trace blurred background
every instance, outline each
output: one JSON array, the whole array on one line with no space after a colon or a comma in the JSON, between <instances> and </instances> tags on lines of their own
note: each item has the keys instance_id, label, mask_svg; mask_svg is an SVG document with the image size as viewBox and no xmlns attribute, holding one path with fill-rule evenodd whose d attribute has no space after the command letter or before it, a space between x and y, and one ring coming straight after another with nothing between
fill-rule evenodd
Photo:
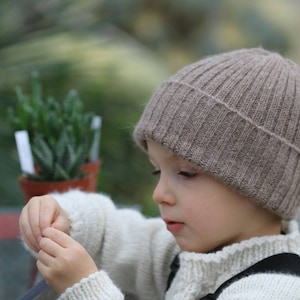
<instances>
[{"instance_id":1,"label":"blurred background","mask_svg":"<svg viewBox=\"0 0 300 300\"><path fill-rule=\"evenodd\" d=\"M160 82L167 78L181 67L207 55L244 47L262 47L279 52L300 64L300 41L299 37L300 21L300 1L296 0L187 0L183 1L177 0L57 0L47 1L25 0L1 0L0 5L0 177L0 209L19 208L25 203L17 181L20 169L13 133L7 122L7 108L14 105L16 101L15 87L20 85L25 93L30 93L30 77L32 71L38 71L42 82L44 95L63 99L70 89L76 89L84 103L86 109L102 116L103 121L100 152L100 156L103 162L98 181L98 190L111 195L115 202L121 205L136 205L147 215L156 215L157 211L151 199L151 191L154 183L151 174L152 169L143 153L134 144L132 138L132 130L140 115L145 104ZM11 297L2 295L6 300Z\"/></svg>"},{"instance_id":2,"label":"blurred background","mask_svg":"<svg viewBox=\"0 0 300 300\"><path fill-rule=\"evenodd\" d=\"M122 205L139 205L143 212L151 216L157 213L151 199L152 179L150 174L152 169L145 156L132 142L132 130L145 104L159 83L183 66L208 55L237 48L261 46L281 53L300 63L300 41L299 37L300 19L300 0L243 0L185 0L99 0L45 1L27 0L17 1L1 0L0 7L0 149L0 207L21 206L25 203L17 181L20 169L13 133L7 122L7 107L15 104L16 99L15 86L21 86L25 93L30 91L30 73L35 70L39 72L45 95L63 99L70 89L76 89L84 103L86 110L91 110L102 116L103 122L100 155L103 161L98 184L98 189L111 195L116 202Z\"/></svg>"}]
</instances>

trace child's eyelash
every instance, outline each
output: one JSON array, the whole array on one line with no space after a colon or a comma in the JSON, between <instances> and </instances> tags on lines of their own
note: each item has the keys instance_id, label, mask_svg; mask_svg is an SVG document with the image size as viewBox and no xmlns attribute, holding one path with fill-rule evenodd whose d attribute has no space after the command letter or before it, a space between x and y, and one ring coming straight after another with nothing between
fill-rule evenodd
<instances>
[{"instance_id":1,"label":"child's eyelash","mask_svg":"<svg viewBox=\"0 0 300 300\"><path fill-rule=\"evenodd\" d=\"M180 171L179 173L178 171L178 174L184 177L188 178L192 178L196 176L198 174L193 172Z\"/></svg>"},{"instance_id":2,"label":"child's eyelash","mask_svg":"<svg viewBox=\"0 0 300 300\"><path fill-rule=\"evenodd\" d=\"M198 175L196 174L198 173L193 172L181 171L177 173L177 174L186 178L192 178ZM159 170L154 170L151 174L154 176L160 175L161 171Z\"/></svg>"},{"instance_id":3,"label":"child's eyelash","mask_svg":"<svg viewBox=\"0 0 300 300\"><path fill-rule=\"evenodd\" d=\"M159 175L160 174L160 170L154 170L151 174L154 176Z\"/></svg>"}]
</instances>

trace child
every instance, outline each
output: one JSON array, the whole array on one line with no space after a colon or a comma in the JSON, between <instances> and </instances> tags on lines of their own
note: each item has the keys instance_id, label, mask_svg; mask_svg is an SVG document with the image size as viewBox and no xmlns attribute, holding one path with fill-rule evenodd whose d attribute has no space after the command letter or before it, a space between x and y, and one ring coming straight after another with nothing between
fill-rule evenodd
<instances>
[{"instance_id":1,"label":"child","mask_svg":"<svg viewBox=\"0 0 300 300\"><path fill-rule=\"evenodd\" d=\"M238 50L205 58L184 68L160 86L148 104L134 131L135 140L147 153L158 180L152 197L158 205L162 218L145 219L138 212L128 209L117 209L106 195L72 191L33 198L23 209L20 220L20 226L23 239L31 249L37 253L37 267L47 281L60 295L59 299L124 299L124 293L135 294L139 299L148 300L158 299L195 300L214 292L226 281L247 268L275 254L288 253L300 254L300 238L297 223L292 220L300 203L300 71L296 64L274 53L259 48ZM286 263L286 270L272 271L264 270L238 279L229 284L218 293L217 300L300 299L300 276L291 271Z\"/></svg>"}]
</instances>

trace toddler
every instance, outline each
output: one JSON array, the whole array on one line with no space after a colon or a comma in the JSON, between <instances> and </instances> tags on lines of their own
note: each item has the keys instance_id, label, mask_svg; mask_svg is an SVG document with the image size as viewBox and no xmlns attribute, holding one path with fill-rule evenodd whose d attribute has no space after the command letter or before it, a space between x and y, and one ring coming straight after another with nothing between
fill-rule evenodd
<instances>
[{"instance_id":1,"label":"toddler","mask_svg":"<svg viewBox=\"0 0 300 300\"><path fill-rule=\"evenodd\" d=\"M161 218L145 218L139 212L129 209L117 209L109 197L103 194L87 193L75 190L60 194L56 193L34 198L24 207L20 219L20 225L22 236L28 247L37 253L37 267L48 283L60 295L58 299L123 299L128 292L142 300L184 300L207 299L230 300L265 300L300 299L300 269L298 258L300 251L300 237L297 223L293 219L300 203L300 69L296 64L276 53L258 48L237 50L208 57L185 67L160 86L147 105L134 131L134 137L139 146L146 152L153 167L153 175L157 176L157 184L153 192L153 198L159 208ZM290 268L287 259L275 263L275 267L286 266L282 269L261 270L251 273L248 268L284 253L291 253L299 270ZM247 274L228 283L228 280L245 270ZM227 282L224 288L218 288ZM211 295L217 291L215 298Z\"/></svg>"}]
</instances>

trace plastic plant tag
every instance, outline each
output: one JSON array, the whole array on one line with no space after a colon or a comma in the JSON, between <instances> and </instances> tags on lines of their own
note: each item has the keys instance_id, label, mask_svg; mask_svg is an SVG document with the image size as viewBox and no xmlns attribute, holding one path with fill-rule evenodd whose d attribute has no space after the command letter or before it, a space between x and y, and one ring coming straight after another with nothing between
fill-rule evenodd
<instances>
[{"instance_id":1,"label":"plastic plant tag","mask_svg":"<svg viewBox=\"0 0 300 300\"><path fill-rule=\"evenodd\" d=\"M95 131L94 139L92 143L89 155L89 160L92 162L97 161L99 157L100 140L100 136L102 123L102 118L99 116L94 116L92 120L91 129Z\"/></svg>"},{"instance_id":2,"label":"plastic plant tag","mask_svg":"<svg viewBox=\"0 0 300 300\"><path fill-rule=\"evenodd\" d=\"M33 158L30 145L29 140L28 132L24 130L20 131L16 131L15 133L15 137L17 148L19 158L22 172L26 173L31 174L35 173L34 168Z\"/></svg>"}]
</instances>

